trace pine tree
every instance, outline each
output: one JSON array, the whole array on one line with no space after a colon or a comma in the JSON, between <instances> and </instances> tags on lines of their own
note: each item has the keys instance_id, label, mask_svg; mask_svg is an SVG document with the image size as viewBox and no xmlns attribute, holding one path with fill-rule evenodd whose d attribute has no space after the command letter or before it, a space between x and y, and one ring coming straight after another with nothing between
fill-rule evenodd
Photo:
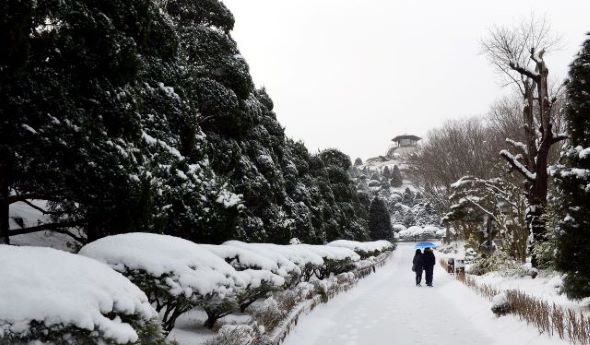
<instances>
[{"instance_id":1,"label":"pine tree","mask_svg":"<svg viewBox=\"0 0 590 345\"><path fill-rule=\"evenodd\" d=\"M173 0L162 2L144 0L84 1L9 1L0 6L0 46L7 48L0 56L0 242L8 242L8 214L10 203L35 199L50 201L47 211L55 222L42 228L63 231L75 226L87 235L82 242L120 232L147 231L171 234L199 242L219 243L229 239L286 243L294 236L308 243L321 243L335 238L366 239L368 206L358 195L350 174L350 158L337 150L327 150L312 156L304 145L288 139L273 110L273 103L264 89L256 90L246 64L230 34L235 18L220 0Z\"/></svg>"},{"instance_id":2,"label":"pine tree","mask_svg":"<svg viewBox=\"0 0 590 345\"><path fill-rule=\"evenodd\" d=\"M590 239L590 172L590 39L586 39L581 51L570 66L569 79L567 85L567 102L565 110L565 116L570 139L568 144L562 152L561 161L553 175L555 179L558 191L558 208L562 218L560 222L557 241L558 253L555 260L557 268L567 273L564 284L567 295L573 298L581 298L590 296Z\"/></svg>"},{"instance_id":3,"label":"pine tree","mask_svg":"<svg viewBox=\"0 0 590 345\"><path fill-rule=\"evenodd\" d=\"M402 203L408 206L413 206L414 202L414 196L413 192L408 188L410 187L406 187L406 188L404 191L402 198Z\"/></svg>"},{"instance_id":4,"label":"pine tree","mask_svg":"<svg viewBox=\"0 0 590 345\"><path fill-rule=\"evenodd\" d=\"M393 229L391 223L390 215L384 200L376 196L372 201L370 206L369 215L369 233L372 240L392 240L393 236Z\"/></svg>"},{"instance_id":5,"label":"pine tree","mask_svg":"<svg viewBox=\"0 0 590 345\"><path fill-rule=\"evenodd\" d=\"M354 166L357 167L363 164L362 159L359 157L357 157L354 162Z\"/></svg>"},{"instance_id":6,"label":"pine tree","mask_svg":"<svg viewBox=\"0 0 590 345\"><path fill-rule=\"evenodd\" d=\"M385 180L389 180L390 177L391 179L391 172L388 166L387 166L383 169L382 174Z\"/></svg>"},{"instance_id":7,"label":"pine tree","mask_svg":"<svg viewBox=\"0 0 590 345\"><path fill-rule=\"evenodd\" d=\"M392 186L398 188L402 186L403 182L402 176L400 171L397 165L394 165L393 172L392 170L391 178L390 182Z\"/></svg>"},{"instance_id":8,"label":"pine tree","mask_svg":"<svg viewBox=\"0 0 590 345\"><path fill-rule=\"evenodd\" d=\"M10 48L0 59L0 192L4 197L0 198L0 229L6 242L6 218L9 205L14 202L38 199L50 201L49 207L42 211L53 218L53 223L14 231L10 235L46 229L66 232L69 227L83 228L91 240L106 229L131 231L143 227L145 213L149 203L138 166L142 159L137 149L142 143L134 84L140 79L144 59L165 59L174 51L176 40L168 21L152 2L146 0L101 2L73 1L64 2L29 2L9 1L4 3L0 16L0 45Z\"/></svg>"}]
</instances>

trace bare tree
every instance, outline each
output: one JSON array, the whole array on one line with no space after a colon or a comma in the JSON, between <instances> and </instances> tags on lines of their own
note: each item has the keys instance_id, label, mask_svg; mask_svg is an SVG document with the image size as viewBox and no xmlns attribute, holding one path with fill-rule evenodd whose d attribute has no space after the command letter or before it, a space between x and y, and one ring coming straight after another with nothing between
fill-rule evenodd
<instances>
[{"instance_id":1,"label":"bare tree","mask_svg":"<svg viewBox=\"0 0 590 345\"><path fill-rule=\"evenodd\" d=\"M497 154L499 140L493 137L492 131L487 127L482 118L468 118L458 120L448 121L442 127L431 130L427 135L419 150L408 159L410 173L419 185L424 189L425 195L439 212L446 213L449 207L450 185L464 176L469 175L485 179L498 176L499 172L496 168L500 159Z\"/></svg>"},{"instance_id":2,"label":"bare tree","mask_svg":"<svg viewBox=\"0 0 590 345\"><path fill-rule=\"evenodd\" d=\"M529 249L532 255L532 265L537 267L537 262L534 247L546 239L546 233L544 216L548 187L548 160L552 145L567 138L566 136L555 132L556 109L554 108L557 98L549 95L548 77L549 72L544 59L545 54L556 46L559 39L551 34L550 26L546 20L533 17L515 27L495 27L491 29L488 36L481 43L490 61L507 80L509 85L515 85L519 91L523 101L521 127L524 133L524 143L516 138L505 138L512 147L512 152L503 149L499 154L518 172L525 178L524 188L528 204L526 215L527 226L532 235Z\"/></svg>"}]
</instances>

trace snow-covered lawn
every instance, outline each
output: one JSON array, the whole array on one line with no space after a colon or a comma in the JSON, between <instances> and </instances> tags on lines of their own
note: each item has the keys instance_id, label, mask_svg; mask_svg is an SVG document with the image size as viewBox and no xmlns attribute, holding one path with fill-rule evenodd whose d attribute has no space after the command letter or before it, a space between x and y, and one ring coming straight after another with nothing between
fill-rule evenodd
<instances>
[{"instance_id":1,"label":"snow-covered lawn","mask_svg":"<svg viewBox=\"0 0 590 345\"><path fill-rule=\"evenodd\" d=\"M562 292L563 283L562 274L555 272L541 271L534 279L530 276L521 276L507 272L493 272L480 276L471 276L479 284L485 284L498 290L519 290L544 301L587 313L589 312L588 307L590 303L590 298L579 300L568 299L566 295Z\"/></svg>"},{"instance_id":2,"label":"snow-covered lawn","mask_svg":"<svg viewBox=\"0 0 590 345\"><path fill-rule=\"evenodd\" d=\"M499 291L518 290L538 299L543 301L586 313L590 313L589 307L590 303L590 298L579 300L573 300L568 298L562 291L563 285L563 275L559 272L548 270L539 270L534 279L529 273L531 269L530 263L526 263L521 266L518 266L488 273L480 276L474 275L469 275L477 284L482 285L484 284ZM448 253L442 254L442 252L440 257L461 259L465 258L466 254L464 247L465 242L456 242L444 247L448 249ZM466 268L469 272L469 263Z\"/></svg>"},{"instance_id":3,"label":"snow-covered lawn","mask_svg":"<svg viewBox=\"0 0 590 345\"><path fill-rule=\"evenodd\" d=\"M352 290L336 297L326 305L321 305L313 310L310 314L301 318L298 325L286 339L285 345L326 345L333 344L354 345L358 344L385 345L395 344L400 345L430 344L445 345L467 344L490 345L507 345L533 344L538 345L567 344L557 338L539 334L536 329L510 315L498 318L491 311L489 302L449 275L438 264L435 269L433 288L415 286L413 273L410 269L414 250L412 243L400 243L389 263L373 275L363 280Z\"/></svg>"}]
</instances>

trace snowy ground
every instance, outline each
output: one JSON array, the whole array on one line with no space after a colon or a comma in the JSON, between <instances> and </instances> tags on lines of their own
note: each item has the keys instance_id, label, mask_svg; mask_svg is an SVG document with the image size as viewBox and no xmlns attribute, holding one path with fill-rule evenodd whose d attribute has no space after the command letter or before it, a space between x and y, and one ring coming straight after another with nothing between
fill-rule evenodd
<instances>
[{"instance_id":1,"label":"snowy ground","mask_svg":"<svg viewBox=\"0 0 590 345\"><path fill-rule=\"evenodd\" d=\"M496 317L490 310L490 303L450 276L438 264L435 270L433 288L414 286L413 273L410 269L414 249L412 243L400 243L389 262L374 274L360 281L357 287L314 309L309 315L302 317L299 323L286 339L285 345L328 345L332 344L353 345L369 344L376 345L406 345L431 344L444 345L469 344L490 345L533 344L537 345L568 344L556 338L540 335L536 329L512 316Z\"/></svg>"},{"instance_id":2,"label":"snowy ground","mask_svg":"<svg viewBox=\"0 0 590 345\"><path fill-rule=\"evenodd\" d=\"M563 282L562 273L551 270L540 270L535 278L523 273L526 269L530 269L530 261L521 267L509 268L499 271L490 272L481 276L469 275L479 284L485 284L497 290L518 290L543 301L564 307L590 315L590 298L586 298L578 300L568 299L566 295L562 292ZM460 258L465 258L464 241L459 241L446 246L454 249L443 255L447 257ZM466 265L468 271L470 265Z\"/></svg>"}]
</instances>

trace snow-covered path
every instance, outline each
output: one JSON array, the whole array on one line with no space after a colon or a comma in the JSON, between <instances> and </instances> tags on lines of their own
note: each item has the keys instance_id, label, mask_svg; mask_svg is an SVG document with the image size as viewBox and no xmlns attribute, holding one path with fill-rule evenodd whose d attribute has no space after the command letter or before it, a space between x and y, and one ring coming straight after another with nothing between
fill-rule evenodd
<instances>
[{"instance_id":1,"label":"snow-covered path","mask_svg":"<svg viewBox=\"0 0 590 345\"><path fill-rule=\"evenodd\" d=\"M413 281L414 274L410 269L414 250L412 244L402 243L398 247L387 264L372 275L360 281L357 287L336 297L325 305L319 306L308 315L302 317L299 323L286 339L285 345L386 345L435 344L439 345L476 344L482 345L503 344L567 344L557 339L538 334L537 330L510 315L498 319L491 313L489 303L450 276L437 264L434 275L434 287L416 287Z\"/></svg>"}]
</instances>

